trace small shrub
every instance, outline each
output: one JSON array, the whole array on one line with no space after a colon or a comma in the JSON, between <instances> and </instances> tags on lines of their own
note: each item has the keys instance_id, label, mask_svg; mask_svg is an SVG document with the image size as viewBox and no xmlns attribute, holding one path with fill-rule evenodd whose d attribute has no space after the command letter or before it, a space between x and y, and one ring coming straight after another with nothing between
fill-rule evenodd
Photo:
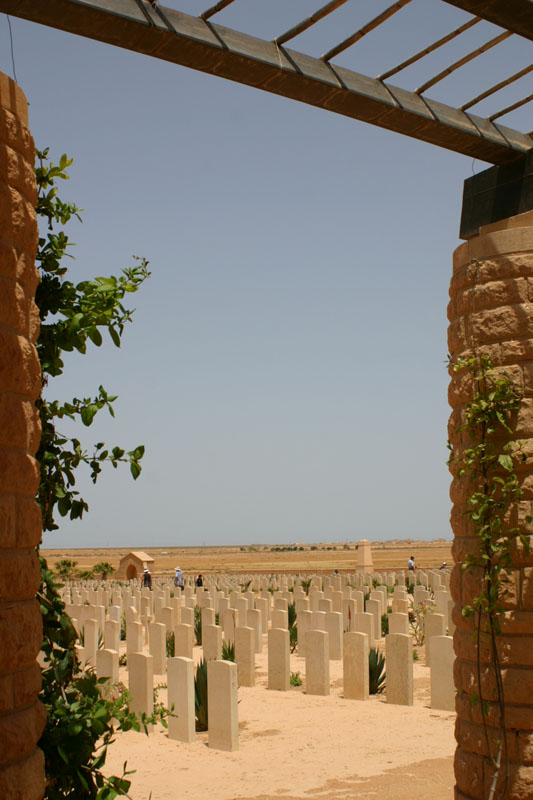
<instances>
[{"instance_id":1,"label":"small shrub","mask_svg":"<svg viewBox=\"0 0 533 800\"><path fill-rule=\"evenodd\" d=\"M122 666L127 666L127 654L125 653L123 653L119 655L119 665Z\"/></svg>"},{"instance_id":2,"label":"small shrub","mask_svg":"<svg viewBox=\"0 0 533 800\"><path fill-rule=\"evenodd\" d=\"M122 641L126 640L126 619L125 614L121 614L120 629L120 640Z\"/></svg>"},{"instance_id":3,"label":"small shrub","mask_svg":"<svg viewBox=\"0 0 533 800\"><path fill-rule=\"evenodd\" d=\"M166 653L168 658L173 658L175 655L175 636L174 631L166 634Z\"/></svg>"},{"instance_id":4,"label":"small shrub","mask_svg":"<svg viewBox=\"0 0 533 800\"><path fill-rule=\"evenodd\" d=\"M220 624L220 616L219 612L216 612L215 615L215 625L219 626Z\"/></svg>"},{"instance_id":5,"label":"small shrub","mask_svg":"<svg viewBox=\"0 0 533 800\"><path fill-rule=\"evenodd\" d=\"M235 662L235 647L234 642L224 640L222 644L222 658L223 660Z\"/></svg>"},{"instance_id":6,"label":"small shrub","mask_svg":"<svg viewBox=\"0 0 533 800\"><path fill-rule=\"evenodd\" d=\"M414 649L413 652L413 661L416 662L420 660L419 657L418 651Z\"/></svg>"},{"instance_id":7,"label":"small shrub","mask_svg":"<svg viewBox=\"0 0 533 800\"><path fill-rule=\"evenodd\" d=\"M369 694L379 694L385 689L386 675L384 670L385 666L385 656L375 648L371 648L369 654Z\"/></svg>"},{"instance_id":8,"label":"small shrub","mask_svg":"<svg viewBox=\"0 0 533 800\"><path fill-rule=\"evenodd\" d=\"M302 684L301 673L298 671L294 672L290 672L290 685L295 687L303 685Z\"/></svg>"},{"instance_id":9,"label":"small shrub","mask_svg":"<svg viewBox=\"0 0 533 800\"><path fill-rule=\"evenodd\" d=\"M207 682L207 662L203 658L198 664L195 673L194 683L195 687L195 706L196 724L195 726L197 731L208 731L208 705Z\"/></svg>"},{"instance_id":10,"label":"small shrub","mask_svg":"<svg viewBox=\"0 0 533 800\"><path fill-rule=\"evenodd\" d=\"M381 617L381 632L382 636L384 636L388 635L389 631L389 619L388 614L383 614Z\"/></svg>"}]
</instances>

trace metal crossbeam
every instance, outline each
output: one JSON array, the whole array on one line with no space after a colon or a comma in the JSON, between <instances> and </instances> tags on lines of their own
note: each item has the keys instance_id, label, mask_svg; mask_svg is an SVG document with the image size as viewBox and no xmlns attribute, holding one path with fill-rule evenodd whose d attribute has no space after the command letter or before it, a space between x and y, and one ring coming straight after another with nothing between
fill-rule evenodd
<instances>
[{"instance_id":1,"label":"metal crossbeam","mask_svg":"<svg viewBox=\"0 0 533 800\"><path fill-rule=\"evenodd\" d=\"M159 6L155 9L142 0L48 0L0 0L0 11L46 25L235 81L375 125L491 163L503 165L514 162L533 146L531 137L499 124L344 68L261 39L170 9ZM486 6L509 7L512 26L524 29L514 31L533 38L533 15L521 17L520 13L533 9L533 0L508 0L496 3L492 0ZM480 0L464 1L463 5L475 7L466 9L484 18L484 4ZM203 14L211 15L230 3L222 0Z\"/></svg>"}]
</instances>

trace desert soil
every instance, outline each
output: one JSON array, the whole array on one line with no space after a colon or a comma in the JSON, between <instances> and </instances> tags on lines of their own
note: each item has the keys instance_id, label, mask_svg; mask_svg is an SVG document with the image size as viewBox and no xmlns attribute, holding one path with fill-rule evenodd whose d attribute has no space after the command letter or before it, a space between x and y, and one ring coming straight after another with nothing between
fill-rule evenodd
<instances>
[{"instance_id":1,"label":"desert soil","mask_svg":"<svg viewBox=\"0 0 533 800\"><path fill-rule=\"evenodd\" d=\"M284 693L267 690L266 636L262 655L256 656L257 678L256 687L239 687L239 751L231 753L210 749L207 745L207 733L198 733L196 742L187 744L169 740L162 726L148 736L134 732L119 734L108 755L107 774L120 774L125 761L136 771L132 778L131 798L137 800L165 800L182 796L219 800L313 800L346 800L350 798L396 800L451 800L453 792L454 713L430 709L429 704L429 669L423 665L424 652L420 649L421 661L414 663L415 702L412 707L388 705L385 695L373 696L366 702L343 699L342 662L331 661L331 693L329 697L308 696L305 692L305 661L296 655L291 655L291 670L301 672L304 685ZM127 680L127 668L121 668L121 680ZM166 702L165 689L159 691L159 699ZM195 660L201 657L201 648L195 648ZM155 685L165 679L161 676L154 676Z\"/></svg>"},{"instance_id":2,"label":"desert soil","mask_svg":"<svg viewBox=\"0 0 533 800\"><path fill-rule=\"evenodd\" d=\"M154 574L171 574L177 564L184 572L209 574L219 572L257 573L331 571L338 568L341 572L353 570L357 567L357 554L354 543L349 543L346 550L344 543L323 543L312 546L319 548L313 551L310 544L302 544L303 550L275 552L271 550L272 545L262 545L242 547L215 547L159 548L141 547L114 549L94 549L42 550L51 567L60 559L69 559L77 561L77 569L86 570L101 561L108 561L116 569L121 558L132 550L141 550L149 554L155 561ZM452 566L451 542L440 540L432 542L407 540L401 541L394 540L386 542L372 542L373 565L377 571L405 569L410 555L415 555L417 565L422 568L439 567L443 561Z\"/></svg>"}]
</instances>

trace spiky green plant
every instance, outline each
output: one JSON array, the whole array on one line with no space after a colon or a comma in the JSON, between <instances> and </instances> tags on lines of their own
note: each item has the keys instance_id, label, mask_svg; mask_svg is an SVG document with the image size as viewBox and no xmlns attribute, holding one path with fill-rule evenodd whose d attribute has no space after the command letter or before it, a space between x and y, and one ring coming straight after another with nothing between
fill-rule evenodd
<instances>
[{"instance_id":1,"label":"spiky green plant","mask_svg":"<svg viewBox=\"0 0 533 800\"><path fill-rule=\"evenodd\" d=\"M309 590L311 586L312 579L310 578L308 579L302 579L301 581L301 585L307 596L309 594Z\"/></svg>"},{"instance_id":2,"label":"spiky green plant","mask_svg":"<svg viewBox=\"0 0 533 800\"><path fill-rule=\"evenodd\" d=\"M293 603L288 604L288 626L290 638L290 650L292 654L296 648L298 640L297 623L297 614L296 609L295 602L291 602Z\"/></svg>"},{"instance_id":3,"label":"spiky green plant","mask_svg":"<svg viewBox=\"0 0 533 800\"><path fill-rule=\"evenodd\" d=\"M385 666L385 656L375 648L371 648L369 652L369 694L378 694L383 692L385 688L386 677Z\"/></svg>"},{"instance_id":4,"label":"spiky green plant","mask_svg":"<svg viewBox=\"0 0 533 800\"><path fill-rule=\"evenodd\" d=\"M235 647L234 642L224 640L222 644L222 658L223 660L235 662Z\"/></svg>"},{"instance_id":5,"label":"spiky green plant","mask_svg":"<svg viewBox=\"0 0 533 800\"><path fill-rule=\"evenodd\" d=\"M197 731L208 731L208 703L207 680L207 662L203 658L198 664L196 668L194 681L195 689L195 706L196 724L195 726Z\"/></svg>"},{"instance_id":6,"label":"spiky green plant","mask_svg":"<svg viewBox=\"0 0 533 800\"><path fill-rule=\"evenodd\" d=\"M166 653L168 658L173 658L175 655L175 636L174 631L166 634Z\"/></svg>"},{"instance_id":7,"label":"spiky green plant","mask_svg":"<svg viewBox=\"0 0 533 800\"><path fill-rule=\"evenodd\" d=\"M194 606L194 630L196 645L201 646L202 644L202 625L201 608L198 606Z\"/></svg>"}]
</instances>

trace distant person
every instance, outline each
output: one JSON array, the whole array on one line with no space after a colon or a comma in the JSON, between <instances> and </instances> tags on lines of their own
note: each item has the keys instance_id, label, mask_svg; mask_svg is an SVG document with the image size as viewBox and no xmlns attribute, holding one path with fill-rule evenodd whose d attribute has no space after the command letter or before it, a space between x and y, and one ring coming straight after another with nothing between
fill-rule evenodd
<instances>
[{"instance_id":1,"label":"distant person","mask_svg":"<svg viewBox=\"0 0 533 800\"><path fill-rule=\"evenodd\" d=\"M147 588L152 589L152 578L151 574L147 568L145 568L143 574L143 579L142 583L143 587Z\"/></svg>"},{"instance_id":2,"label":"distant person","mask_svg":"<svg viewBox=\"0 0 533 800\"><path fill-rule=\"evenodd\" d=\"M179 588L182 592L184 589L184 577L182 572L179 566L176 566L175 571L174 582L174 586Z\"/></svg>"},{"instance_id":3,"label":"distant person","mask_svg":"<svg viewBox=\"0 0 533 800\"><path fill-rule=\"evenodd\" d=\"M411 556L407 562L408 570L414 572L416 568L415 563L415 557Z\"/></svg>"},{"instance_id":4,"label":"distant person","mask_svg":"<svg viewBox=\"0 0 533 800\"><path fill-rule=\"evenodd\" d=\"M447 567L447 566L446 562L442 562L441 567L439 569L442 571L446 571Z\"/></svg>"},{"instance_id":5,"label":"distant person","mask_svg":"<svg viewBox=\"0 0 533 800\"><path fill-rule=\"evenodd\" d=\"M199 587L203 587L203 581L202 574L199 574L196 580L196 586Z\"/></svg>"}]
</instances>

